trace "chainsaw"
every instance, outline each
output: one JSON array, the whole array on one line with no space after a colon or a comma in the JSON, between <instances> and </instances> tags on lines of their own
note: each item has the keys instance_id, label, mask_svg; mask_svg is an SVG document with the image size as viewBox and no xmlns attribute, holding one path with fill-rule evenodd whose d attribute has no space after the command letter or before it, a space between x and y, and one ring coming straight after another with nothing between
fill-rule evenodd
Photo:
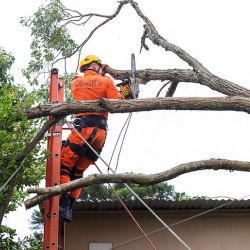
<instances>
[{"instance_id":1,"label":"chainsaw","mask_svg":"<svg viewBox=\"0 0 250 250\"><path fill-rule=\"evenodd\" d=\"M123 79L121 83L116 84L117 87L123 86L128 84L130 87L133 100L134 99L138 98L139 94L139 85L136 81L136 70L135 55L133 54L131 54L131 77Z\"/></svg>"}]
</instances>

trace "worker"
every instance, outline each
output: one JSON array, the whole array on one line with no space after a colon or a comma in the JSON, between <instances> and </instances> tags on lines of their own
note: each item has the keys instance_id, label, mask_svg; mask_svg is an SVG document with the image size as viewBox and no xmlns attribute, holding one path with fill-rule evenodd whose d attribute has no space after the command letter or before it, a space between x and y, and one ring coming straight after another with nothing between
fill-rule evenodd
<instances>
[{"instance_id":1,"label":"worker","mask_svg":"<svg viewBox=\"0 0 250 250\"><path fill-rule=\"evenodd\" d=\"M77 114L74 122L77 132L73 129L62 149L61 156L61 162L60 183L63 184L81 178L85 170L99 158L84 142L81 136L86 139L93 149L100 154L104 145L106 137L108 112L90 112ZM94 55L89 55L80 60L79 71L85 75L81 76L76 76L71 85L72 94L75 101L92 100L96 100L101 98L114 99L126 99L131 97L131 91L129 85L121 86L119 93L112 79L105 76L105 65L101 62L100 58ZM63 220L68 222L72 220L72 207L74 202L79 196L82 189L78 189L62 195L60 196L60 218Z\"/></svg>"}]
</instances>

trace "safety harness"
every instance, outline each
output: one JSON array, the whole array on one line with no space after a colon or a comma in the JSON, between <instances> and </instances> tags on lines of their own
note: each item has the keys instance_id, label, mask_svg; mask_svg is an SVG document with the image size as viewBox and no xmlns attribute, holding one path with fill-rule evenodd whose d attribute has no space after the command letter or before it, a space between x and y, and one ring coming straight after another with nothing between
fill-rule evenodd
<instances>
[{"instance_id":1,"label":"safety harness","mask_svg":"<svg viewBox=\"0 0 250 250\"><path fill-rule=\"evenodd\" d=\"M93 127L93 130L88 139L86 139L90 145L92 141L96 135L98 129L105 130L107 130L107 121L105 117L96 115L91 115L89 116L79 117L75 119L73 123L78 132L81 133L82 129L88 127ZM68 139L65 144L65 146L69 146L72 151L76 154L80 156L85 156L91 160L95 161L98 157L94 154L93 154L91 150L88 150L89 148L87 144L85 142L83 145L79 145L71 142Z\"/></svg>"},{"instance_id":2,"label":"safety harness","mask_svg":"<svg viewBox=\"0 0 250 250\"><path fill-rule=\"evenodd\" d=\"M105 117L104 116L94 115L89 115L91 116L77 117L73 122L73 124L76 130L80 133L81 133L82 129L88 127L93 127L93 131L92 132L86 141L87 141L90 145L97 133L98 129L105 130L107 130L107 121ZM87 143L82 144L84 145L79 145L71 142L68 140L62 145L65 147L69 146L71 150L76 154L80 156L85 156L90 160L95 162L98 158L95 153L91 150L87 144ZM74 166L71 171L69 167L62 165L61 168L61 175L69 175L71 178L71 180L79 178L81 178L83 170L79 170ZM98 151L99 155L100 154L102 149L101 147Z\"/></svg>"}]
</instances>

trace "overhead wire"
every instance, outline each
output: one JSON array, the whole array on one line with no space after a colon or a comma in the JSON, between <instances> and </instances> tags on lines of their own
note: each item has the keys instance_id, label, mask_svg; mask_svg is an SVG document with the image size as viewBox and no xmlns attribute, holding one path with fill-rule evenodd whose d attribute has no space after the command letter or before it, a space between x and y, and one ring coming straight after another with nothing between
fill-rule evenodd
<instances>
[{"instance_id":1,"label":"overhead wire","mask_svg":"<svg viewBox=\"0 0 250 250\"><path fill-rule=\"evenodd\" d=\"M183 245L189 250L191 250L191 248L175 233L160 217L144 202L134 191L128 184L124 183L124 184L133 195L144 205L159 222L170 232L171 232L174 237ZM86 139L82 137L80 133L65 119L64 119L67 125L73 129L86 144L94 153L106 166L106 167L112 171L112 173L116 173L115 172L102 157L102 156L98 154L94 148L88 143Z\"/></svg>"},{"instance_id":2,"label":"overhead wire","mask_svg":"<svg viewBox=\"0 0 250 250\"><path fill-rule=\"evenodd\" d=\"M216 207L197 214L185 219L179 221L171 224L170 223L169 227L173 227L181 224L194 219L196 218L212 212L223 207L231 204L236 201L235 198L234 200L227 202ZM126 245L130 244L134 242L143 239L141 238L143 237L139 236L137 237L136 237L127 241L125 241L121 243L111 247L113 248L111 249L117 249ZM160 232L166 230L165 226L156 230L152 231L147 234L149 236ZM250 197L250 193L249 195L244 196L239 199L240 200L244 199L248 197ZM109 248L108 250L110 250Z\"/></svg>"}]
</instances>

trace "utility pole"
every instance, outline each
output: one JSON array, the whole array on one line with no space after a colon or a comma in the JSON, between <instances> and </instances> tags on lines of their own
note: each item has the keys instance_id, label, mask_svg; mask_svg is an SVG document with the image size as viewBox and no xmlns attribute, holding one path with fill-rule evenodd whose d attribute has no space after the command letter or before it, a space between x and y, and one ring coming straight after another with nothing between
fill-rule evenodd
<instances>
[{"instance_id":1,"label":"utility pole","mask_svg":"<svg viewBox=\"0 0 250 250\"><path fill-rule=\"evenodd\" d=\"M59 250L57 249L65 250L64 234L65 230L65 223L59 219L59 196L55 196L46 200L44 204L44 235L43 250ZM50 154L47 159L46 166L46 187L50 187L55 186L60 184L60 161L62 142L62 124L56 124L48 129L48 134L47 149ZM50 103L64 103L64 80L58 78L58 69L54 68L51 70L50 83L50 95L49 99ZM50 120L53 117L49 117Z\"/></svg>"}]
</instances>

